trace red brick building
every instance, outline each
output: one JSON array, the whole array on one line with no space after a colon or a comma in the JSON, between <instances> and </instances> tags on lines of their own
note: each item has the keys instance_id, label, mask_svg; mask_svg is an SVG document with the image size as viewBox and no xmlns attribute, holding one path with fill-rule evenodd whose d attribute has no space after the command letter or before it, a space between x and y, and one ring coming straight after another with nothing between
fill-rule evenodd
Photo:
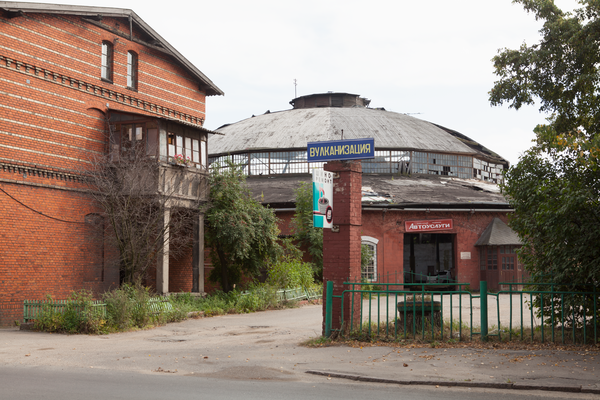
<instances>
[{"instance_id":1,"label":"red brick building","mask_svg":"<svg viewBox=\"0 0 600 400\"><path fill-rule=\"evenodd\" d=\"M64 299L73 290L85 288L101 293L119 284L119 274L116 254L106 239L97 240L91 233L105 222L98 218L101 213L87 195L81 174L92 158L132 141L145 146L149 157L158 157L165 174L177 182L177 207L189 207L205 199L206 193L201 189L207 173L207 130L203 128L206 96L223 94L219 88L130 9L10 2L0 4L0 176L0 325L8 325L21 318L24 299L41 299L47 294ZM171 260L166 247L157 261L156 278L151 279L159 292L202 291L204 282L202 215L198 215L195 233L198 239L187 255ZM185 170L171 166L169 162L176 153L190 156L191 166Z\"/></svg>"},{"instance_id":2,"label":"red brick building","mask_svg":"<svg viewBox=\"0 0 600 400\"><path fill-rule=\"evenodd\" d=\"M505 223L511 210L497 184L508 164L502 157L462 134L447 128L403 114L368 107L370 101L357 95L345 93L326 93L303 96L292 100L293 109L267 113L221 127L217 131L224 135L212 137L209 163L228 156L245 166L249 184L255 196L275 209L282 222L280 227L283 234L290 234L289 222L294 212L294 190L302 182L310 182L310 169L323 167L323 163L307 162L307 142L347 139L374 138L375 159L362 160L362 216L361 241L372 249L374 256L367 270L362 271L362 280L383 282L444 282L449 279L470 285L476 291L482 278L488 280L490 289L498 288L498 282L521 279L522 272L514 251L520 245L518 237Z\"/></svg>"}]
</instances>

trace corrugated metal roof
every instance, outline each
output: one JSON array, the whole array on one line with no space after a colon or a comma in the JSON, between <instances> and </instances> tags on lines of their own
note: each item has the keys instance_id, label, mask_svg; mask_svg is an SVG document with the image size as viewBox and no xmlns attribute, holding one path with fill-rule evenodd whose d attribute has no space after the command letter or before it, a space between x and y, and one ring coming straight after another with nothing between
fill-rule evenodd
<instances>
[{"instance_id":1,"label":"corrugated metal roof","mask_svg":"<svg viewBox=\"0 0 600 400\"><path fill-rule=\"evenodd\" d=\"M479 153L445 130L431 123L404 114L375 109L357 107L352 108L325 107L298 109L268 113L243 120L239 122L221 127L217 131L225 135L221 137L211 137L209 150L212 155L224 154L243 151L269 149L306 149L307 142L337 140L342 138L347 139L374 137L376 149L401 149L474 155Z\"/></svg>"},{"instance_id":2,"label":"corrugated metal roof","mask_svg":"<svg viewBox=\"0 0 600 400\"><path fill-rule=\"evenodd\" d=\"M489 208L508 209L508 203L495 185L483 185L479 180L444 177L436 175L387 175L363 174L362 179L363 190L362 201L363 205L376 204L388 204L408 207L425 205L433 207L442 207L459 205L463 208ZM252 193L254 198L264 203L291 206L295 201L295 191L302 182L311 183L310 174L303 175L249 176L246 182ZM371 192L373 196L365 195Z\"/></svg>"},{"instance_id":3,"label":"corrugated metal roof","mask_svg":"<svg viewBox=\"0 0 600 400\"><path fill-rule=\"evenodd\" d=\"M155 31L133 11L128 9L105 7L68 5L58 4L32 3L8 1L0 1L0 8L12 12L37 13L76 15L87 17L93 17L102 16L118 18L131 18L138 28L154 39L158 44L157 48L169 54L179 61L186 68L204 85L207 95L224 95L224 92L220 89L205 75Z\"/></svg>"},{"instance_id":4,"label":"corrugated metal roof","mask_svg":"<svg viewBox=\"0 0 600 400\"><path fill-rule=\"evenodd\" d=\"M495 218L488 226L476 243L475 246L485 246L508 245L521 245L522 243L517 234L501 220L499 218Z\"/></svg>"}]
</instances>

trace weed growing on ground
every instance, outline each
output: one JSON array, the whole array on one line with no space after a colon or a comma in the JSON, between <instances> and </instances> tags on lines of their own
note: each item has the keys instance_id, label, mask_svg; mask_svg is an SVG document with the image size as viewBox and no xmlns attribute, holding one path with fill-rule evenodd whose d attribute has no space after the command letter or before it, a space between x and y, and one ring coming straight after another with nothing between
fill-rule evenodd
<instances>
[{"instance_id":1,"label":"weed growing on ground","mask_svg":"<svg viewBox=\"0 0 600 400\"><path fill-rule=\"evenodd\" d=\"M282 301L278 298L277 289L269 284L251 284L245 292L234 290L228 293L218 291L206 297L194 296L190 293L181 293L172 295L167 298L152 296L148 288L138 284L125 284L121 287L105 293L102 297L105 307L94 305L91 291L73 292L66 304L58 308L54 303L51 296L47 296L48 301L43 306L34 323L35 330L51 332L82 333L96 334L141 329L148 327L186 319L188 314L202 312L206 317L234 313L247 313L282 307L294 307L297 303L293 301Z\"/></svg>"},{"instance_id":2,"label":"weed growing on ground","mask_svg":"<svg viewBox=\"0 0 600 400\"><path fill-rule=\"evenodd\" d=\"M187 312L202 311L206 317L235 313L246 313L266 310L272 308L277 308L282 306L277 297L277 290L272 286L265 284L253 284L245 291L234 290L227 293L219 291L205 297L195 297L188 293L181 293L171 296L171 300L174 307L183 309Z\"/></svg>"},{"instance_id":3,"label":"weed growing on ground","mask_svg":"<svg viewBox=\"0 0 600 400\"><path fill-rule=\"evenodd\" d=\"M106 320L100 308L93 303L92 292L87 290L73 291L67 304L58 304L48 295L40 313L36 317L34 324L36 330L51 332L78 333L87 333L94 334L103 333L106 329Z\"/></svg>"},{"instance_id":4,"label":"weed growing on ground","mask_svg":"<svg viewBox=\"0 0 600 400\"><path fill-rule=\"evenodd\" d=\"M336 343L334 341L333 339L322 336L320 337L312 338L302 343L303 346L310 347L325 347Z\"/></svg>"}]
</instances>

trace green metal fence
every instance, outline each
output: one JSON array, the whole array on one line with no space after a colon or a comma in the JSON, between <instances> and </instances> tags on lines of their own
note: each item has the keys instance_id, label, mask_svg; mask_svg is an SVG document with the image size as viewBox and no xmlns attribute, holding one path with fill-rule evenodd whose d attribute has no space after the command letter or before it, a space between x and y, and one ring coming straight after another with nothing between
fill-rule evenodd
<instances>
[{"instance_id":1,"label":"green metal fence","mask_svg":"<svg viewBox=\"0 0 600 400\"><path fill-rule=\"evenodd\" d=\"M54 312L64 313L67 307L67 305L73 302L72 300L47 300L24 300L24 308L23 317L25 323L34 320L39 316L43 309L48 307L52 308ZM93 310L98 313L103 317L106 317L106 304L100 300L96 300L92 302ZM83 307L82 309L78 312L84 312Z\"/></svg>"},{"instance_id":2,"label":"green metal fence","mask_svg":"<svg viewBox=\"0 0 600 400\"><path fill-rule=\"evenodd\" d=\"M545 342L550 335L550 342L556 342L558 335L561 343L598 343L598 333L599 327L598 311L600 307L600 289L593 285L587 285L577 292L560 290L561 285L552 283L535 283L525 286L524 290L516 291L512 288L523 283L501 282L501 286L508 286L509 290L501 290L496 295L509 294L511 303L509 308L513 309L512 299L515 295L522 300L517 320L513 322L512 313L507 327L509 341L514 336L522 340L526 339L524 329L528 328L532 342L537 329L541 342ZM524 313L530 313L532 322L535 313L540 323L539 327L527 326L523 322ZM534 306L526 310L522 308L523 298L527 304Z\"/></svg>"},{"instance_id":3,"label":"green metal fence","mask_svg":"<svg viewBox=\"0 0 600 400\"><path fill-rule=\"evenodd\" d=\"M479 294L470 293L466 283L419 283L377 283L377 289L364 290L364 286L372 287L373 283L355 282L345 282L343 294L334 297L331 282L327 283L325 334L329 337L334 330L331 328L333 299L340 302L342 313L339 317L342 324L343 333L366 337L383 336L398 339L419 338L423 340L443 340L447 339L464 340L479 337L483 340L493 337L504 340L556 341L578 343L598 343L597 331L600 327L597 312L600 307L600 292L596 287L587 292L558 291L555 284L538 284L532 289L525 286L526 290L516 290L512 288L523 287L524 283L500 283L501 287L509 288L492 294L487 291L487 282L481 281ZM539 290L540 286L548 286L550 290Z\"/></svg>"},{"instance_id":4,"label":"green metal fence","mask_svg":"<svg viewBox=\"0 0 600 400\"><path fill-rule=\"evenodd\" d=\"M52 308L54 312L60 313L64 313L68 305L77 302L72 300L47 300L24 300L24 322L27 323L36 319L44 309L48 307ZM156 296L158 297L153 297L148 300L148 306L151 313L156 314L173 311L173 307L167 296ZM102 300L94 300L91 305L93 312L98 314L101 318L106 318L107 314L106 305ZM84 306L74 308L79 314L85 311Z\"/></svg>"},{"instance_id":5,"label":"green metal fence","mask_svg":"<svg viewBox=\"0 0 600 400\"><path fill-rule=\"evenodd\" d=\"M277 297L280 302L287 301L310 300L314 300L322 298L322 293L320 290L316 290L312 288L305 288L300 287L296 288L280 289L276 291ZM246 291L241 293L242 296L247 295L251 293L250 291Z\"/></svg>"}]
</instances>

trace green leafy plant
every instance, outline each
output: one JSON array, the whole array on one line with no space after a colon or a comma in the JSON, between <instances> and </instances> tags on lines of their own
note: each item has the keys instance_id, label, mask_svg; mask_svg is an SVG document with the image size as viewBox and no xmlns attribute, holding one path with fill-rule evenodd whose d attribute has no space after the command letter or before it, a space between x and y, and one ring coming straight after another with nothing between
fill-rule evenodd
<instances>
[{"instance_id":1,"label":"green leafy plant","mask_svg":"<svg viewBox=\"0 0 600 400\"><path fill-rule=\"evenodd\" d=\"M48 295L40 313L35 319L34 326L36 330L51 332L80 333L98 334L104 331L106 322L102 312L102 308L94 305L91 291L83 290L72 292L67 303L59 305Z\"/></svg>"},{"instance_id":2,"label":"green leafy plant","mask_svg":"<svg viewBox=\"0 0 600 400\"><path fill-rule=\"evenodd\" d=\"M253 198L245 182L246 177L242 168L229 160L224 166L217 163L211 165L209 182L210 186L209 204L205 211L205 245L210 248L210 255L214 268L209 277L212 281L219 282L223 291L228 292L232 290L235 284L240 282L242 275L251 277L259 275L264 266L273 261L283 252L278 240L277 218L272 210L263 206Z\"/></svg>"},{"instance_id":3,"label":"green leafy plant","mask_svg":"<svg viewBox=\"0 0 600 400\"><path fill-rule=\"evenodd\" d=\"M295 288L299 287L306 288L313 284L313 270L311 264L302 261L298 259L286 259L271 265L268 270L268 275L267 282L277 288Z\"/></svg>"},{"instance_id":4,"label":"green leafy plant","mask_svg":"<svg viewBox=\"0 0 600 400\"><path fill-rule=\"evenodd\" d=\"M62 312L58 311L54 304L53 299L51 295L46 295L46 302L42 306L41 310L36 317L34 321L34 329L41 331L53 332L57 332L61 329L63 325L64 319Z\"/></svg>"},{"instance_id":5,"label":"green leafy plant","mask_svg":"<svg viewBox=\"0 0 600 400\"><path fill-rule=\"evenodd\" d=\"M323 229L313 227L313 202L312 183L302 182L295 192L296 198L296 211L291 222L291 227L295 238L303 249L307 251L311 258L315 279L322 282L323 264Z\"/></svg>"}]
</instances>

